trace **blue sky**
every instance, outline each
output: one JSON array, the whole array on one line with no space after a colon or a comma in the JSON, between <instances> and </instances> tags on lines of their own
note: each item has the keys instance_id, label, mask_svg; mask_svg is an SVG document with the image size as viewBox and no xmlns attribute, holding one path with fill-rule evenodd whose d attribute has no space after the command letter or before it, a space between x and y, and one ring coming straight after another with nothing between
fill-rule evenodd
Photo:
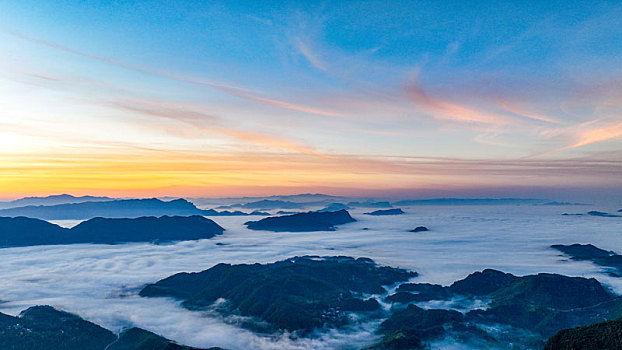
<instances>
[{"instance_id":1,"label":"blue sky","mask_svg":"<svg viewBox=\"0 0 622 350\"><path fill-rule=\"evenodd\" d=\"M618 188L622 153L622 4L618 2L504 1L493 2L377 1L220 2L186 1L25 1L0 2L0 157L5 166L0 172L0 197L67 190L82 193L201 195L326 190L362 193L364 188L390 191L445 188L460 190L524 186L543 187Z\"/></svg>"}]
</instances>

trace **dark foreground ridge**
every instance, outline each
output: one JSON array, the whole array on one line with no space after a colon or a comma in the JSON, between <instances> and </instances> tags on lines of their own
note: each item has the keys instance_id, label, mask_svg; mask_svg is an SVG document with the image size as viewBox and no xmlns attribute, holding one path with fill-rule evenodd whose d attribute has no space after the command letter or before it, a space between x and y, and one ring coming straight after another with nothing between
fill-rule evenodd
<instances>
[{"instance_id":1,"label":"dark foreground ridge","mask_svg":"<svg viewBox=\"0 0 622 350\"><path fill-rule=\"evenodd\" d=\"M545 345L544 350L573 350L577 349L588 350L622 349L622 319L598 323L587 326L577 327L560 331L549 339Z\"/></svg>"},{"instance_id":2,"label":"dark foreground ridge","mask_svg":"<svg viewBox=\"0 0 622 350\"><path fill-rule=\"evenodd\" d=\"M245 316L253 316L270 324L270 330L308 331L323 326L341 326L350 323L349 313L360 313L369 317L380 316L381 308L377 300L364 295L385 293L383 286L413 278L417 273L395 268L378 266L371 260L366 258L334 257L318 257L307 256L293 258L269 264L236 265L220 264L199 273L180 273L145 287L139 294L145 297L172 297L183 300L183 306L189 309L206 309L213 305L219 298L227 299L227 308L217 310L223 314L236 313Z\"/></svg>"},{"instance_id":3,"label":"dark foreground ridge","mask_svg":"<svg viewBox=\"0 0 622 350\"><path fill-rule=\"evenodd\" d=\"M223 233L224 229L213 221L201 216L189 216L185 217L177 216L163 216L158 218L154 217L143 217L132 219L117 219L95 218L85 221L70 229L65 228L42 220L22 217L10 218L0 217L0 247L7 247L85 243L113 244L123 242L140 242L188 240L207 239Z\"/></svg>"},{"instance_id":4,"label":"dark foreground ridge","mask_svg":"<svg viewBox=\"0 0 622 350\"><path fill-rule=\"evenodd\" d=\"M544 273L519 277L499 271L489 269L471 274L464 279L454 282L450 287L421 283L407 283L399 286L396 293L386 298L387 302L393 303L395 311L389 319L382 323L379 332L384 339L373 347L377 349L423 348L426 342L449 335L472 342L476 339L486 340L488 344L495 341L499 346L510 342L519 343L529 348L541 348L548 337L563 329L597 322L622 316L622 299L611 294L597 280ZM422 309L412 304L404 309L399 305L434 300L489 300L488 308L472 310L464 314L451 310ZM488 333L475 325L502 325L511 326L517 332L505 334L501 333L497 334Z\"/></svg>"},{"instance_id":5,"label":"dark foreground ridge","mask_svg":"<svg viewBox=\"0 0 622 350\"><path fill-rule=\"evenodd\" d=\"M225 211L219 212L213 209L205 210L199 209L192 203L184 199L177 199L169 201L165 201L155 198L149 199L135 199L100 201L93 201L53 205L31 205L0 210L0 216L14 217L21 216L46 220L84 220L96 217L117 218L135 218L145 216L161 216L165 215L176 216L189 216L194 215L217 216L262 215L267 215L262 212L245 213L240 211Z\"/></svg>"},{"instance_id":6,"label":"dark foreground ridge","mask_svg":"<svg viewBox=\"0 0 622 350\"><path fill-rule=\"evenodd\" d=\"M57 310L49 306L35 306L24 311L17 317L0 313L0 349L21 350L170 350L201 350L180 345L155 334L139 328L131 328L123 332L118 336L106 329L83 319L73 314ZM216 350L219 348L211 348L211 350Z\"/></svg>"},{"instance_id":7,"label":"dark foreground ridge","mask_svg":"<svg viewBox=\"0 0 622 350\"><path fill-rule=\"evenodd\" d=\"M369 215L375 216L394 215L399 215L404 214L403 210L399 208L393 208L395 209L376 210L376 211L364 213L364 214Z\"/></svg>"},{"instance_id":8,"label":"dark foreground ridge","mask_svg":"<svg viewBox=\"0 0 622 350\"><path fill-rule=\"evenodd\" d=\"M336 225L346 224L355 221L345 209L332 212L311 212L265 218L258 221L250 221L245 223L249 229L256 230L264 230L278 232L300 232L323 231L334 231Z\"/></svg>"},{"instance_id":9,"label":"dark foreground ridge","mask_svg":"<svg viewBox=\"0 0 622 350\"><path fill-rule=\"evenodd\" d=\"M590 244L573 244L571 245L552 245L551 247L560 251L569 256L574 260L586 260L591 261L596 264L605 267L608 274L615 277L622 277L622 255L615 254L613 251L607 251L596 247Z\"/></svg>"}]
</instances>

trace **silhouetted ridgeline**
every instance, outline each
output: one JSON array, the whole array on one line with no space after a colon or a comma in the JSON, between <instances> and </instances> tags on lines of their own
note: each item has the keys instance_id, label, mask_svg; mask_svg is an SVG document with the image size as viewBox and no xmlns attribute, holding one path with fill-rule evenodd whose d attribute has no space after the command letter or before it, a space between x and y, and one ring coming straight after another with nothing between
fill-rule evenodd
<instances>
[{"instance_id":1,"label":"silhouetted ridgeline","mask_svg":"<svg viewBox=\"0 0 622 350\"><path fill-rule=\"evenodd\" d=\"M67 204L63 204L48 206L27 206L0 210L0 216L23 216L48 220L82 220L96 217L119 218L128 218L146 216L179 215L181 216L196 215L202 215L203 211L199 209L191 203L183 199L179 199L170 201L164 201L154 198L150 199L140 199L118 200L99 202L88 202Z\"/></svg>"},{"instance_id":2,"label":"silhouetted ridgeline","mask_svg":"<svg viewBox=\"0 0 622 350\"><path fill-rule=\"evenodd\" d=\"M495 199L483 198L439 198L435 199L409 200L398 201L393 203L394 206L405 206L428 205L507 205L530 204L540 204L546 202L545 200L537 199L504 198Z\"/></svg>"},{"instance_id":3,"label":"silhouetted ridgeline","mask_svg":"<svg viewBox=\"0 0 622 350\"><path fill-rule=\"evenodd\" d=\"M37 219L21 217L12 218L0 217L0 247L84 243L97 243L110 244L122 242L139 242L162 241L192 240L209 238L223 233L224 229L213 221L201 216L175 217L163 216L158 218L154 217L143 217L132 219L125 219L93 218L69 229Z\"/></svg>"},{"instance_id":4,"label":"silhouetted ridgeline","mask_svg":"<svg viewBox=\"0 0 622 350\"><path fill-rule=\"evenodd\" d=\"M64 204L45 206L28 206L5 209L0 210L0 216L22 216L47 220L83 220L96 217L117 218L132 218L144 216L161 216L165 215L186 216L194 215L217 216L240 215L250 215L242 212L218 212L214 210L203 210L198 208L190 202L183 199L179 199L168 201L153 198L151 199L138 199L118 200ZM266 213L254 212L253 215L265 215Z\"/></svg>"},{"instance_id":5,"label":"silhouetted ridgeline","mask_svg":"<svg viewBox=\"0 0 622 350\"><path fill-rule=\"evenodd\" d=\"M155 334L139 328L131 328L122 332L118 337L111 331L83 319L76 315L57 310L49 306L35 306L24 311L17 317L0 313L0 349L15 350L55 350L59 349L66 350L201 350L180 345ZM210 348L214 350L219 348Z\"/></svg>"},{"instance_id":6,"label":"silhouetted ridgeline","mask_svg":"<svg viewBox=\"0 0 622 350\"><path fill-rule=\"evenodd\" d=\"M18 199L8 202L0 202L0 208L6 208L26 206L33 205L54 205L72 203L90 202L101 201L109 201L115 199L108 197L84 196L77 197L67 194L62 194L60 195L53 195L45 197L27 197Z\"/></svg>"},{"instance_id":7,"label":"silhouetted ridgeline","mask_svg":"<svg viewBox=\"0 0 622 350\"><path fill-rule=\"evenodd\" d=\"M404 214L403 210L399 208L393 208L395 209L376 210L376 211L364 213L364 214L369 215L376 216L395 215L399 215Z\"/></svg>"},{"instance_id":8,"label":"silhouetted ridgeline","mask_svg":"<svg viewBox=\"0 0 622 350\"><path fill-rule=\"evenodd\" d=\"M317 211L320 212L328 212L342 210L342 209L346 210L350 209L350 207L342 203L332 203L327 206Z\"/></svg>"},{"instance_id":9,"label":"silhouetted ridgeline","mask_svg":"<svg viewBox=\"0 0 622 350\"><path fill-rule=\"evenodd\" d=\"M593 216L606 217L620 217L620 215L605 213L607 212L595 211L590 211L586 214Z\"/></svg>"},{"instance_id":10,"label":"silhouetted ridgeline","mask_svg":"<svg viewBox=\"0 0 622 350\"><path fill-rule=\"evenodd\" d=\"M350 215L345 209L332 212L311 212L265 218L258 221L250 221L245 223L249 229L256 230L264 230L278 232L299 232L322 231L331 231L335 230L335 226L356 221Z\"/></svg>"}]
</instances>

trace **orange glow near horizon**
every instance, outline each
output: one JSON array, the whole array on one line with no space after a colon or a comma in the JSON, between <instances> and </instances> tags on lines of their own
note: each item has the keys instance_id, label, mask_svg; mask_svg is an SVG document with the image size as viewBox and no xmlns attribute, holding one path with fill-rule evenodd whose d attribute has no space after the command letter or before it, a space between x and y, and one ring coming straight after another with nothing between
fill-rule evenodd
<instances>
[{"instance_id":1,"label":"orange glow near horizon","mask_svg":"<svg viewBox=\"0 0 622 350\"><path fill-rule=\"evenodd\" d=\"M338 195L361 195L372 192L441 188L453 190L504 186L508 180L518 183L526 177L538 176L540 184L556 185L560 183L559 176L576 165L572 162L524 161L526 163L490 161L471 161L444 159L368 158L343 155L320 157L304 153L213 153L208 155L193 152L145 150L66 153L10 156L6 154L0 157L0 199L68 193L76 195L102 195L114 197L145 197L164 196L187 197L258 196L264 195L326 192ZM603 168L600 163L583 165L583 184L596 183L590 173L590 167ZM618 166L614 164L611 171L615 172ZM576 171L578 179L582 175Z\"/></svg>"},{"instance_id":2,"label":"orange glow near horizon","mask_svg":"<svg viewBox=\"0 0 622 350\"><path fill-rule=\"evenodd\" d=\"M288 4L280 7L197 4L158 2L145 8L127 3L100 5L34 2L39 12L51 16L37 16L27 2L0 3L0 199L63 193L124 197L183 196L238 196L322 192L330 194L406 193L410 191L509 188L513 186L622 187L622 74L617 59L620 55L618 22L588 11L581 16L560 13L548 4L535 12L532 4L524 8L543 18L522 18L498 8L493 9L501 18L478 17L478 31L463 31L473 26L467 16L452 16L441 38L434 34L450 9L458 14L473 7L459 2L450 6L404 6L380 2L362 8L340 4ZM343 32L344 15L355 8L365 16L347 16L348 33ZM611 4L602 7L603 14L616 15L622 7ZM109 10L124 16L101 15ZM179 20L187 17L182 30Z\"/></svg>"}]
</instances>

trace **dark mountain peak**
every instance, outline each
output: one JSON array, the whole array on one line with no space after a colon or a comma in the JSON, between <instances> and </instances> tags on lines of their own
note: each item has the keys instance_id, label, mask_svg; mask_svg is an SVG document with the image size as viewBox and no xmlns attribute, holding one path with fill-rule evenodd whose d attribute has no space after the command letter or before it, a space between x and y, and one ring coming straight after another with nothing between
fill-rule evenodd
<instances>
[{"instance_id":1,"label":"dark mountain peak","mask_svg":"<svg viewBox=\"0 0 622 350\"><path fill-rule=\"evenodd\" d=\"M601 249L591 244L580 244L576 243L571 245L551 245L551 247L560 251L565 254L569 255L572 259L579 260L589 260L597 258L604 258L610 256L614 254L614 252Z\"/></svg>"},{"instance_id":2,"label":"dark mountain peak","mask_svg":"<svg viewBox=\"0 0 622 350\"><path fill-rule=\"evenodd\" d=\"M151 332L138 328L131 328L121 332L118 337L109 330L83 319L77 315L56 309L50 306L43 305L41 306L34 306L22 311L18 317L11 316L0 313L0 349L21 350L170 350L201 350L195 348L179 345L165 338ZM215 350L220 348L209 348Z\"/></svg>"},{"instance_id":3,"label":"dark mountain peak","mask_svg":"<svg viewBox=\"0 0 622 350\"><path fill-rule=\"evenodd\" d=\"M200 215L190 216L172 216L128 218L108 218L96 217L83 222L70 229L63 228L59 226L42 220L22 217L12 218L0 217L0 247L62 244L89 243L112 244L122 242L140 242L189 240L206 239L223 233L224 229L215 222Z\"/></svg>"},{"instance_id":4,"label":"dark mountain peak","mask_svg":"<svg viewBox=\"0 0 622 350\"><path fill-rule=\"evenodd\" d=\"M392 209L378 210L371 212L364 213L364 214L369 215L375 216L392 215L399 215L404 214L404 211L400 208L394 208Z\"/></svg>"},{"instance_id":5,"label":"dark mountain peak","mask_svg":"<svg viewBox=\"0 0 622 350\"><path fill-rule=\"evenodd\" d=\"M34 320L41 321L45 320L50 321L55 321L58 319L80 319L77 315L69 313L64 311L58 310L48 305L37 305L22 311L19 315L20 318L27 320Z\"/></svg>"},{"instance_id":6,"label":"dark mountain peak","mask_svg":"<svg viewBox=\"0 0 622 350\"><path fill-rule=\"evenodd\" d=\"M613 296L594 278L570 277L557 274L543 273L535 275L530 275L522 277L515 281L511 286L498 291L494 294L495 304L515 304L519 303L529 305L533 305L557 308L562 310L566 310L594 305L606 301L611 300Z\"/></svg>"},{"instance_id":7,"label":"dark mountain peak","mask_svg":"<svg viewBox=\"0 0 622 350\"><path fill-rule=\"evenodd\" d=\"M121 331L117 340L109 345L105 350L201 350L201 349L180 345L154 333L137 327L132 327ZM221 348L211 348L207 350L216 350Z\"/></svg>"},{"instance_id":8,"label":"dark mountain peak","mask_svg":"<svg viewBox=\"0 0 622 350\"><path fill-rule=\"evenodd\" d=\"M181 207L196 208L196 206L191 202L187 200L182 198L177 198L179 199L174 199L169 201L169 203L174 204Z\"/></svg>"},{"instance_id":9,"label":"dark mountain peak","mask_svg":"<svg viewBox=\"0 0 622 350\"><path fill-rule=\"evenodd\" d=\"M249 229L256 230L265 230L279 232L299 232L322 231L331 231L336 230L334 226L357 221L350 216L347 210L341 208L341 210L330 212L310 212L264 218L258 221L250 221L245 223Z\"/></svg>"},{"instance_id":10,"label":"dark mountain peak","mask_svg":"<svg viewBox=\"0 0 622 350\"><path fill-rule=\"evenodd\" d=\"M620 215L610 214L605 212L597 211L590 211L586 214L593 216L604 217L620 217Z\"/></svg>"},{"instance_id":11,"label":"dark mountain peak","mask_svg":"<svg viewBox=\"0 0 622 350\"><path fill-rule=\"evenodd\" d=\"M142 241L168 241L187 240L206 239L223 233L224 229L213 221L202 216L195 215L191 216L172 216L128 218L103 218L99 217L88 220L77 225L70 230L77 240L86 242L99 243L131 242Z\"/></svg>"},{"instance_id":12,"label":"dark mountain peak","mask_svg":"<svg viewBox=\"0 0 622 350\"><path fill-rule=\"evenodd\" d=\"M46 244L58 244L59 241L63 241L68 234L69 230L43 220L24 217L0 217L0 247L24 246Z\"/></svg>"},{"instance_id":13,"label":"dark mountain peak","mask_svg":"<svg viewBox=\"0 0 622 350\"><path fill-rule=\"evenodd\" d=\"M49 306L35 306L21 312L20 316L16 317L0 314L0 349L23 350L48 350L53 349L76 350L104 350L108 344L114 341L116 337L112 332L81 318L77 315L55 309Z\"/></svg>"},{"instance_id":14,"label":"dark mountain peak","mask_svg":"<svg viewBox=\"0 0 622 350\"><path fill-rule=\"evenodd\" d=\"M558 250L567 255L574 260L588 260L598 265L603 266L608 274L617 277L622 277L622 255L619 255L612 251L607 251L594 246L590 244L574 244L570 245L552 245L551 247Z\"/></svg>"},{"instance_id":15,"label":"dark mountain peak","mask_svg":"<svg viewBox=\"0 0 622 350\"><path fill-rule=\"evenodd\" d=\"M450 287L451 291L457 294L474 295L486 295L506 286L515 281L518 277L511 274L491 269L485 269L485 270L468 275L465 279L454 282Z\"/></svg>"}]
</instances>

